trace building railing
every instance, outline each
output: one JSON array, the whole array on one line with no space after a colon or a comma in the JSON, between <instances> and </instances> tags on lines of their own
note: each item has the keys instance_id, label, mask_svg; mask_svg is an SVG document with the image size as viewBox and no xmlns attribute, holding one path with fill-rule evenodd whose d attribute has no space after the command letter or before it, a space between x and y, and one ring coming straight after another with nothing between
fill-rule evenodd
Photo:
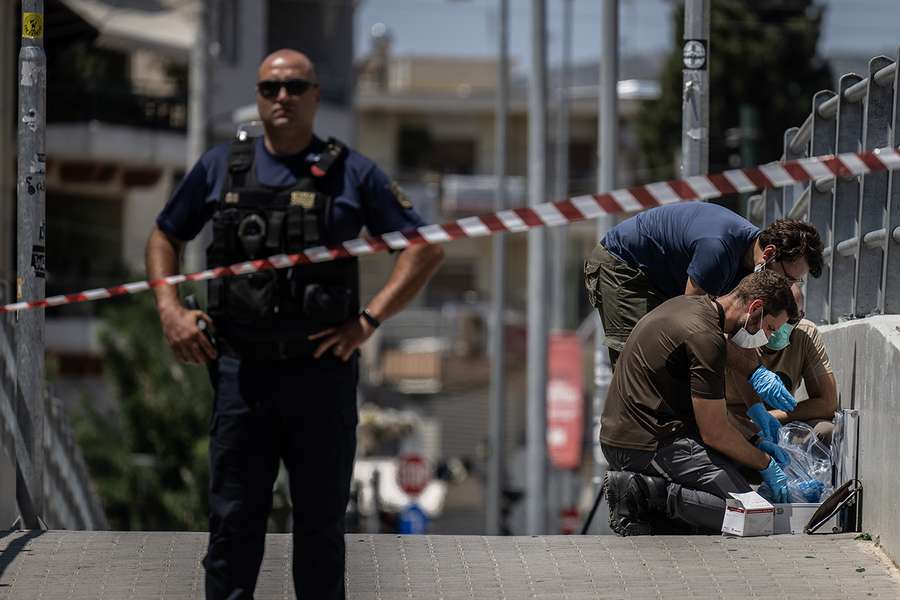
<instances>
[{"instance_id":1,"label":"building railing","mask_svg":"<svg viewBox=\"0 0 900 600\"><path fill-rule=\"evenodd\" d=\"M57 103L50 107L48 114L48 123L76 123L94 121L154 130L184 132L187 124L187 98L183 96L160 96L140 94L131 90L112 87L106 89L99 87L84 88L62 83L48 89L48 97L56 96L66 98L65 102Z\"/></svg>"},{"instance_id":2,"label":"building railing","mask_svg":"<svg viewBox=\"0 0 900 600\"><path fill-rule=\"evenodd\" d=\"M827 176L805 185L769 190L751 200L749 210L751 219L764 225L780 218L803 218L818 228L825 245L825 263L821 277L807 279L805 312L808 318L818 323L831 323L878 314L900 314L900 173L882 171L859 176L839 177ZM897 62L883 55L870 59L868 78L852 73L841 76L838 91L822 90L813 95L811 114L801 126L788 129L784 135L784 160L821 155L900 146Z\"/></svg>"}]
</instances>

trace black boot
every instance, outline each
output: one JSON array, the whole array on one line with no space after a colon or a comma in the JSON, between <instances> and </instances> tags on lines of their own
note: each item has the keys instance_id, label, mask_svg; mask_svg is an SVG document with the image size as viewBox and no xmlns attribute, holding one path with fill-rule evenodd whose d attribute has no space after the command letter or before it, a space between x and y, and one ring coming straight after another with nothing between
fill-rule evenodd
<instances>
[{"instance_id":1,"label":"black boot","mask_svg":"<svg viewBox=\"0 0 900 600\"><path fill-rule=\"evenodd\" d=\"M641 476L635 473L622 471L608 471L604 482L609 511L609 524L612 531L621 536L647 535L651 534L649 522L641 519L641 511L637 502L640 492L636 489L636 484L633 480Z\"/></svg>"}]
</instances>

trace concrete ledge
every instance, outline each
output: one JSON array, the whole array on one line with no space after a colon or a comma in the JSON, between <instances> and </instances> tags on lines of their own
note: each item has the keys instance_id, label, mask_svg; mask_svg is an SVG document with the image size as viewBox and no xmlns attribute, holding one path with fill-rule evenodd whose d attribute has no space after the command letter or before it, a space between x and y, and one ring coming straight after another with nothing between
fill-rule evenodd
<instances>
[{"instance_id":1,"label":"concrete ledge","mask_svg":"<svg viewBox=\"0 0 900 600\"><path fill-rule=\"evenodd\" d=\"M859 476L864 488L862 528L878 537L887 555L896 563L900 562L900 523L896 509L900 496L900 477L896 476L900 463L900 316L880 316L846 322L821 328L838 383L840 403L843 408L855 408L860 410Z\"/></svg>"}]
</instances>

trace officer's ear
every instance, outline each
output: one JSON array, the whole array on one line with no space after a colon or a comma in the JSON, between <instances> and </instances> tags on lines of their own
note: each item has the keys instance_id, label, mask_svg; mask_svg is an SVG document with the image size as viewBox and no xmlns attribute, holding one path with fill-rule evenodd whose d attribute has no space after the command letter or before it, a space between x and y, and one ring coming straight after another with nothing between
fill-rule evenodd
<instances>
[{"instance_id":1,"label":"officer's ear","mask_svg":"<svg viewBox=\"0 0 900 600\"><path fill-rule=\"evenodd\" d=\"M773 244L769 244L763 248L763 257L765 264L777 258L777 248Z\"/></svg>"}]
</instances>

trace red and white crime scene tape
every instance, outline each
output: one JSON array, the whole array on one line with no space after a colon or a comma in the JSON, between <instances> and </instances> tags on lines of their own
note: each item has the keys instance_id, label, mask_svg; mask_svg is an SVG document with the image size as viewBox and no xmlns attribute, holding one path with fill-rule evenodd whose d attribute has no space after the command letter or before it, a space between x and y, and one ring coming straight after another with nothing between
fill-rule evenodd
<instances>
[{"instance_id":1,"label":"red and white crime scene tape","mask_svg":"<svg viewBox=\"0 0 900 600\"><path fill-rule=\"evenodd\" d=\"M141 292L163 285L177 285L190 281L200 281L369 254L416 245L445 243L456 239L489 236L499 232L519 232L546 226L556 226L618 213L627 213L678 202L711 199L725 195L781 187L835 176L847 177L900 168L900 155L895 148L889 147L863 152L821 156L726 171L718 174L695 176L673 181L659 182L603 193L579 196L564 200L460 219L449 223L423 226L411 231L387 233L379 236L349 240L338 245L313 247L298 254L282 254L188 274L175 275L156 280L137 282L10 304L0 307L0 314L104 299Z\"/></svg>"}]
</instances>

